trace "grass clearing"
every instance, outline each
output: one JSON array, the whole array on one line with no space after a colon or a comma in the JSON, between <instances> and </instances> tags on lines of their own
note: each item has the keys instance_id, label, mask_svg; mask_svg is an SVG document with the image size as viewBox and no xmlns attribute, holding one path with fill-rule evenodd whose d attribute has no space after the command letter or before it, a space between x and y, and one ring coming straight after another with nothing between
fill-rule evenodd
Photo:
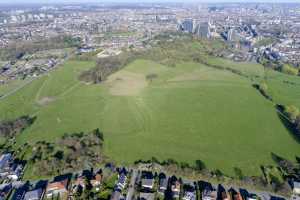
<instances>
[{"instance_id":1,"label":"grass clearing","mask_svg":"<svg viewBox=\"0 0 300 200\"><path fill-rule=\"evenodd\" d=\"M272 96L275 101L276 102L280 104L287 105L293 105L299 108L300 110L300 77L298 76L294 76L285 74L275 71L267 70L266 73L266 82L269 88L271 96Z\"/></svg>"},{"instance_id":2,"label":"grass clearing","mask_svg":"<svg viewBox=\"0 0 300 200\"><path fill-rule=\"evenodd\" d=\"M147 82L144 76L132 72L124 71L119 71L110 76L106 82L107 87L108 87L110 92L112 95L121 96L138 95L141 90L147 86Z\"/></svg>"}]
</instances>

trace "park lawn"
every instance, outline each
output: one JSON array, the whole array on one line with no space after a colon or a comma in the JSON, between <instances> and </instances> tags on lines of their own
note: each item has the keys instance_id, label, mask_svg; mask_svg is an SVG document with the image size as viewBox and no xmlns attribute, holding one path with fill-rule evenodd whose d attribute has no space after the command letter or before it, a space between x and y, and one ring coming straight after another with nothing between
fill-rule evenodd
<instances>
[{"instance_id":1,"label":"park lawn","mask_svg":"<svg viewBox=\"0 0 300 200\"><path fill-rule=\"evenodd\" d=\"M203 160L211 169L220 169L229 174L233 174L232 167L239 167L247 174L259 174L259 165L273 163L270 156L272 152L293 160L295 155L299 154L299 145L281 123L272 104L266 100L252 87L250 81L226 71L213 69L197 64L186 63L175 67L162 70L162 66L154 67L154 71L173 71L180 71L177 75L181 76L182 69L186 66L192 75L197 74L199 70L199 81L195 77L191 80L188 72L186 81L181 77L176 81L160 81L160 88L157 83L151 84L142 91L140 95L132 97L123 97L106 113L117 113L104 124L114 123L113 129L105 128L106 134L115 135L114 140L106 140L107 153L117 160L126 164L139 158L148 159L155 155L158 159L174 158L179 161L185 161L191 164L198 159ZM147 61L136 61L124 69L147 74L152 72L147 66ZM131 114L137 118L135 123L143 126L136 130L137 126L133 126L131 131L124 131L131 127L122 125L128 123L128 111L118 110L123 105L132 108ZM122 131L118 131L117 124L123 127ZM154 66L152 62L148 62L149 68ZM165 78L163 74L159 79ZM192 69L198 66L200 69ZM143 70L138 69L140 65Z\"/></svg>"},{"instance_id":2,"label":"park lawn","mask_svg":"<svg viewBox=\"0 0 300 200\"><path fill-rule=\"evenodd\" d=\"M251 77L263 77L264 73L264 67L260 64L256 63L242 62L235 62L228 59L213 57L208 57L207 62L210 64L226 67L230 69L234 69L239 71L246 75L247 75Z\"/></svg>"},{"instance_id":3,"label":"park lawn","mask_svg":"<svg viewBox=\"0 0 300 200\"><path fill-rule=\"evenodd\" d=\"M179 63L174 67L168 67L148 60L136 60L125 68L112 75L111 83L104 83L96 85L82 83L77 79L79 72L93 67L94 62L76 61L69 61L62 67L34 81L18 92L0 102L0 119L11 119L26 114L36 115L37 119L34 124L17 137L17 143L34 142L42 140L54 141L65 133L85 132L99 127L104 132L105 142L104 148L107 155L118 163L129 164L138 159L148 160L153 156L162 159L172 158L178 161L194 164L197 159L203 160L210 169L219 169L228 174L233 175L233 167L240 167L246 175L257 175L260 171L260 165L273 163L270 154L273 152L286 158L292 159L300 153L299 145L281 123L272 104L263 97L252 87L249 79L234 74L225 70L220 70L194 63ZM157 74L152 81L144 79L149 74ZM124 88L129 91L116 90Z\"/></svg>"},{"instance_id":4,"label":"park lawn","mask_svg":"<svg viewBox=\"0 0 300 200\"><path fill-rule=\"evenodd\" d=\"M0 84L0 96L3 95L4 95L9 92L19 87L25 83L27 82L25 80L17 79L16 80L12 80L10 81L6 84ZM1 80L1 75L0 78Z\"/></svg>"},{"instance_id":5,"label":"park lawn","mask_svg":"<svg viewBox=\"0 0 300 200\"><path fill-rule=\"evenodd\" d=\"M267 70L269 71L266 71L266 78L267 76L266 82L268 86L269 89L268 89L272 97L276 103L286 105L292 105L297 106L300 110L300 77L298 76L289 75L275 71L271 70Z\"/></svg>"}]
</instances>

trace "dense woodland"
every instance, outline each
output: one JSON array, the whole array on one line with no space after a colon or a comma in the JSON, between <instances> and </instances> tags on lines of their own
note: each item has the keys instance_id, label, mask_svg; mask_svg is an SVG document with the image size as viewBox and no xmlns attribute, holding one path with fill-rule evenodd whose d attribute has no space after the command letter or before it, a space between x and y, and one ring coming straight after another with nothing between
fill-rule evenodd
<instances>
[{"instance_id":1,"label":"dense woodland","mask_svg":"<svg viewBox=\"0 0 300 200\"><path fill-rule=\"evenodd\" d=\"M59 174L72 172L75 170L80 170L92 167L104 163L107 158L103 152L104 139L103 134L98 128L94 130L89 132L84 133L82 132L78 133L66 134L61 138L54 142L39 141L34 144L26 144L18 150L20 153L22 159L27 159L31 169L31 174L38 174L42 176L48 176L59 175Z\"/></svg>"}]
</instances>

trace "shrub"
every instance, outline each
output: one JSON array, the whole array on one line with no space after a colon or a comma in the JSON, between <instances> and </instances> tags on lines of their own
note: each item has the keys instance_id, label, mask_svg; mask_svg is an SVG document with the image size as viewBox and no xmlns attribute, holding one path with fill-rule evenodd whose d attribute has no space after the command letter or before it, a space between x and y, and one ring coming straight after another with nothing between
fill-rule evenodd
<instances>
[{"instance_id":1,"label":"shrub","mask_svg":"<svg viewBox=\"0 0 300 200\"><path fill-rule=\"evenodd\" d=\"M291 75L298 75L299 71L298 69L294 67L287 64L283 64L285 65L282 65L281 70L281 72Z\"/></svg>"},{"instance_id":2,"label":"shrub","mask_svg":"<svg viewBox=\"0 0 300 200\"><path fill-rule=\"evenodd\" d=\"M300 113L298 108L292 105L288 106L286 106L284 110L284 112L292 122L295 122Z\"/></svg>"}]
</instances>

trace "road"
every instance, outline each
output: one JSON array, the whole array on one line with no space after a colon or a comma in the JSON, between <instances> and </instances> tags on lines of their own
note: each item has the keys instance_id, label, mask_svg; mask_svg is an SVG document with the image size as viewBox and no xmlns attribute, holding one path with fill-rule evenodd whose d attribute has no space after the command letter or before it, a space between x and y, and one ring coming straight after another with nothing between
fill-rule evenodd
<instances>
[{"instance_id":1,"label":"road","mask_svg":"<svg viewBox=\"0 0 300 200\"><path fill-rule=\"evenodd\" d=\"M134 168L132 174L131 178L130 183L126 197L126 200L132 200L133 198L134 193L135 189L135 183L138 176L138 171L135 169Z\"/></svg>"}]
</instances>

